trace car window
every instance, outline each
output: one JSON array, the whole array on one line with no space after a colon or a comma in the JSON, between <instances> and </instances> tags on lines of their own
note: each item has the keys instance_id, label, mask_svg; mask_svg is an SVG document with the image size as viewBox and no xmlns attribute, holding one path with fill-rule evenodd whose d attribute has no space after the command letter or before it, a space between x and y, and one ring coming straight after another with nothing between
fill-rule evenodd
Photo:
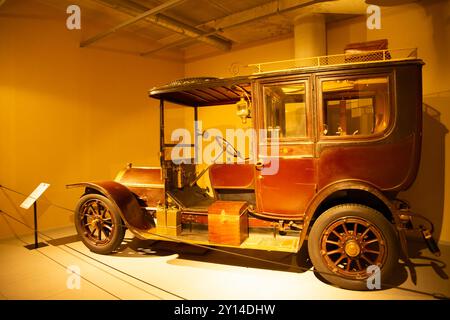
<instances>
[{"instance_id":1,"label":"car window","mask_svg":"<svg viewBox=\"0 0 450 320\"><path fill-rule=\"evenodd\" d=\"M306 100L305 83L294 83L290 84L270 85L264 86L264 99L265 127L267 130L268 139L274 135L272 131L278 131L278 136L281 138L303 138L307 136Z\"/></svg>"},{"instance_id":2,"label":"car window","mask_svg":"<svg viewBox=\"0 0 450 320\"><path fill-rule=\"evenodd\" d=\"M388 77L377 77L373 78L357 78L329 80L322 82L322 130L321 134L324 136L364 136L371 135L382 132L386 129L389 122L389 94Z\"/></svg>"}]
</instances>

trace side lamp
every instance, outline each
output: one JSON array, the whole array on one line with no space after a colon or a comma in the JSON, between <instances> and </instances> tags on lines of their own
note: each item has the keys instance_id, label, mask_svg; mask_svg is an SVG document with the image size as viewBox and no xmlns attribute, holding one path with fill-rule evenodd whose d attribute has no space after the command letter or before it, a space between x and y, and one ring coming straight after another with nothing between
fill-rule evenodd
<instances>
[{"instance_id":1,"label":"side lamp","mask_svg":"<svg viewBox=\"0 0 450 320\"><path fill-rule=\"evenodd\" d=\"M250 118L250 107L249 102L248 102L243 98L245 97L241 97L239 101L236 104L237 110L236 114L241 118L243 124L245 124L247 122L247 118Z\"/></svg>"}]
</instances>

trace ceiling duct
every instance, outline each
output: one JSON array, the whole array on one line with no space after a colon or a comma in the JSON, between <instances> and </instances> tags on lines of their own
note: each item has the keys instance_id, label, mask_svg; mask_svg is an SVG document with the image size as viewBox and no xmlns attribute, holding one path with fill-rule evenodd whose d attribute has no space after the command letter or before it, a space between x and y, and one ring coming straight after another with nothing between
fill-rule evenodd
<instances>
[{"instance_id":1,"label":"ceiling duct","mask_svg":"<svg viewBox=\"0 0 450 320\"><path fill-rule=\"evenodd\" d=\"M157 25L171 31L205 43L225 51L231 49L231 41L220 38L216 36L205 36L203 31L191 26L185 24L162 14L159 13L155 15L146 17L141 20L156 25ZM137 4L125 1L109 0L97 0L95 1L121 12L132 16L136 16L148 10Z\"/></svg>"}]
</instances>

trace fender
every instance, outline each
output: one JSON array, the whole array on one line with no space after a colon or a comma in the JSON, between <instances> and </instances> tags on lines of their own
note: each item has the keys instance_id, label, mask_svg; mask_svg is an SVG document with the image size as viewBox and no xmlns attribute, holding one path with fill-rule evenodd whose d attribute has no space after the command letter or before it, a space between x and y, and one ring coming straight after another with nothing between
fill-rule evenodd
<instances>
[{"instance_id":1,"label":"fender","mask_svg":"<svg viewBox=\"0 0 450 320\"><path fill-rule=\"evenodd\" d=\"M395 208L393 203L375 186L365 181L359 180L342 180L328 185L321 189L311 201L308 206L306 211L304 220L303 229L306 232L301 232L299 247L301 247L307 235L307 231L310 223L315 212L322 202L335 192L345 190L360 190L365 191L370 193L376 197L386 205L391 212L395 219Z\"/></svg>"},{"instance_id":2,"label":"fender","mask_svg":"<svg viewBox=\"0 0 450 320\"><path fill-rule=\"evenodd\" d=\"M122 219L127 227L134 233L137 234L144 232L154 227L153 223L147 218L134 195L126 186L114 181L103 181L99 182L85 182L67 185L66 188L84 187L96 190L117 205Z\"/></svg>"}]
</instances>

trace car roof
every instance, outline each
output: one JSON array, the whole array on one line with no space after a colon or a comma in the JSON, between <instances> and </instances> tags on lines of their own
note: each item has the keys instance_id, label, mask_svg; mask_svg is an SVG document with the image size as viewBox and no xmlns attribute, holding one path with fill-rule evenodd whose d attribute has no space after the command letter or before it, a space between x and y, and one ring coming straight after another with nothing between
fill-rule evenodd
<instances>
[{"instance_id":1,"label":"car roof","mask_svg":"<svg viewBox=\"0 0 450 320\"><path fill-rule=\"evenodd\" d=\"M418 59L406 59L397 61L384 61L356 63L341 65L333 65L298 68L286 70L257 73L251 75L222 78L205 77L180 79L159 87L152 88L149 92L149 96L156 99L160 99L182 105L196 107L232 104L240 100L241 96L251 94L251 86L254 81L276 77L311 74L312 73L337 70L346 70L372 68L376 68L409 64L423 64L422 60Z\"/></svg>"}]
</instances>

